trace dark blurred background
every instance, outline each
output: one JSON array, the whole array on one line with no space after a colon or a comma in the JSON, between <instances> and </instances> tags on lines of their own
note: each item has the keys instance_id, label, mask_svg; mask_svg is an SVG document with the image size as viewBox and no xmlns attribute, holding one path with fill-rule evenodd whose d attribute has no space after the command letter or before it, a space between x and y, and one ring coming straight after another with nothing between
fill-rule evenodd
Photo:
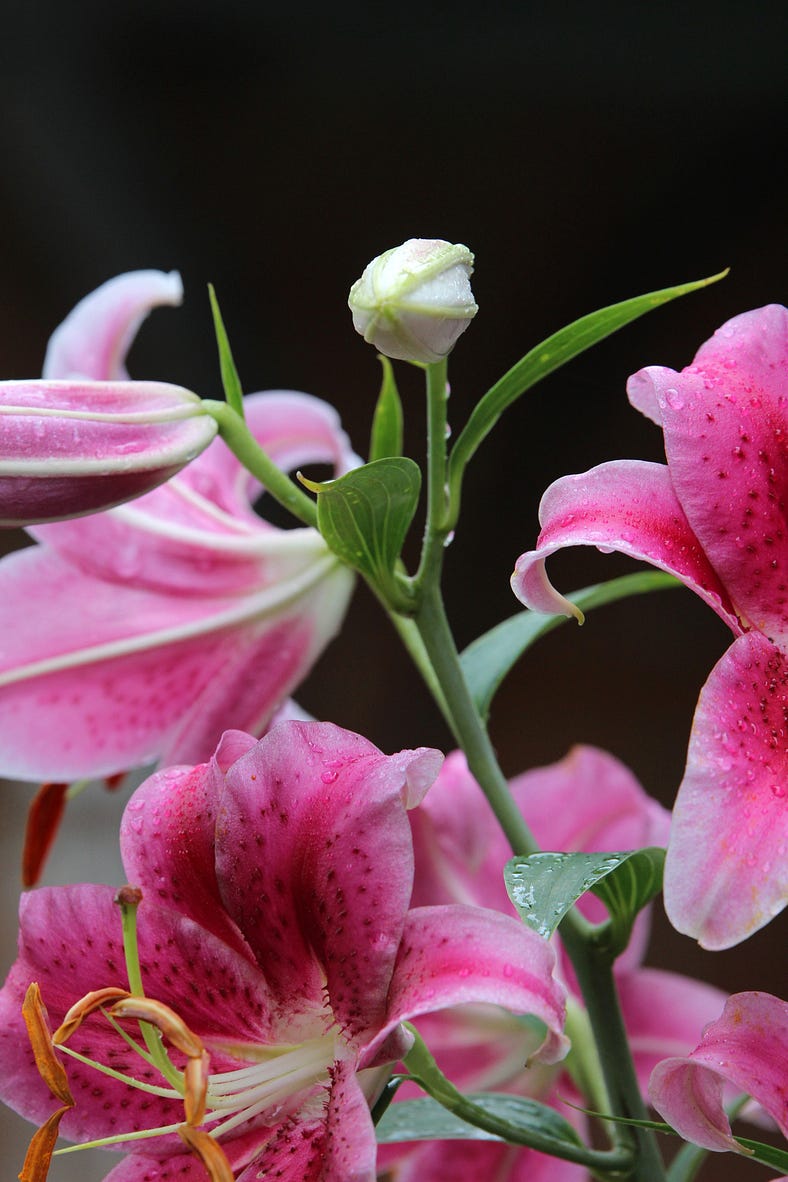
<instances>
[{"instance_id":1,"label":"dark blurred background","mask_svg":"<svg viewBox=\"0 0 788 1182\"><path fill-rule=\"evenodd\" d=\"M473 286L481 311L453 355L451 415L456 428L492 381L540 338L590 310L642 292L732 268L725 282L651 314L550 378L507 413L505 424L482 449L468 477L464 519L447 557L446 595L461 646L517 608L507 583L514 561L536 539L538 497L556 476L621 456L662 459L660 432L627 405L626 376L647 363L684 366L713 329L733 314L785 297L784 193L775 176L785 155L785 8L769 3L521 3L387 5L383 16L359 1L330 6L208 0L58 4L53 0L13 1L4 10L0 144L0 358L3 378L38 375L48 334L79 298L115 273L147 266L181 270L188 295L182 310L155 312L131 357L133 375L173 380L216 397L220 385L204 284L215 283L246 390L291 386L336 403L358 450L364 452L379 375L374 353L353 334L346 292L372 255L413 235L465 242L477 253ZM540 643L509 678L494 705L493 734L507 773L555 760L579 740L607 747L632 767L649 790L669 805L681 777L694 701L729 636L712 612L686 592L674 591L598 611L581 631L569 625ZM363 732L386 750L450 741L377 607L362 589L345 628L298 697L311 712ZM737 950L711 956L656 919L652 961L711 979L728 991L759 987L784 994L785 917ZM120 879L111 840L124 800L93 792L74 804L45 880ZM8 787L3 797L4 924L1 971L13 960L18 851L30 787ZM630 569L623 560L577 550L554 561L551 573L564 590ZM423 404L416 373L401 373L411 455L421 456ZM81 1154L58 1164L56 1179L102 1178L107 1158L89 1167ZM738 1179L744 1164L716 1160L706 1176ZM21 1122L3 1115L4 1145L19 1133Z\"/></svg>"}]
</instances>

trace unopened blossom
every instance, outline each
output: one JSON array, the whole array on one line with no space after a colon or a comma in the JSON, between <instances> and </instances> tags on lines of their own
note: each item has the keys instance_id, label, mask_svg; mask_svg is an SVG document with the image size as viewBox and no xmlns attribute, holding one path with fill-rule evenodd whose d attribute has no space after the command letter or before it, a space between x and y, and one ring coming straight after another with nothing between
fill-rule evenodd
<instances>
[{"instance_id":1,"label":"unopened blossom","mask_svg":"<svg viewBox=\"0 0 788 1182\"><path fill-rule=\"evenodd\" d=\"M725 1087L732 1085L736 1092L749 1094L772 1117L784 1136L788 1137L788 1003L764 992L745 992L729 997L721 1016L703 1030L701 1041L689 1055L667 1058L654 1069L649 1086L651 1102L663 1118L687 1140L713 1151L746 1152L733 1137L723 1102Z\"/></svg>"},{"instance_id":2,"label":"unopened blossom","mask_svg":"<svg viewBox=\"0 0 788 1182\"><path fill-rule=\"evenodd\" d=\"M665 873L665 905L673 925L709 948L731 947L768 922L788 902L788 524L788 310L775 305L740 315L722 326L681 373L652 365L631 377L627 389L631 403L663 428L667 465L631 460L608 462L583 474L561 478L546 491L540 507L541 532L535 549L518 559L511 586L524 604L538 611L580 615L546 580L545 560L564 545L592 545L638 557L676 575L712 607L732 630L735 640L713 670L699 697L685 772L676 802Z\"/></svg>"},{"instance_id":3,"label":"unopened blossom","mask_svg":"<svg viewBox=\"0 0 788 1182\"><path fill-rule=\"evenodd\" d=\"M341 624L354 581L312 528L278 529L256 514L253 505L262 490L218 438L195 461L152 493L108 512L32 528L37 544L0 561L0 773L10 778L61 782L115 774L153 761L192 762L207 759L227 725L261 734L277 707L303 678ZM125 353L134 329L150 306L179 299L180 285L157 271L120 276L85 299L54 335L47 356L45 381L122 380ZM315 462L331 464L339 474L356 462L334 409L307 394L278 390L246 398L248 429L284 470Z\"/></svg>"},{"instance_id":4,"label":"unopened blossom","mask_svg":"<svg viewBox=\"0 0 788 1182\"><path fill-rule=\"evenodd\" d=\"M592 747L578 746L561 762L526 772L509 782L512 794L542 849L587 852L631 849L665 842L669 820L666 811L645 793L629 770L610 755ZM503 867L512 854L493 813L460 752L448 755L437 781L421 805L411 813L416 865L413 901L417 904L476 903L509 915L515 914L504 884ZM572 1060L525 1071L534 1033L513 1018L481 1007L458 1007L419 1018L417 1025L442 1069L462 1091L507 1091L553 1104L564 1118L582 1128L583 1118L562 1102L565 1098L583 1107L597 1108L596 1098L581 1094L570 1074ZM648 934L648 915L640 916L630 945L615 963L615 976L637 1074L644 1095L652 1068L664 1056L690 1050L701 1027L718 1013L725 995L708 985L674 974L641 966ZM386 1146L381 1153L396 1182L476 1182L483 1177L500 1182L587 1182L586 1168L527 1149L488 1141ZM587 1019L569 960L561 953L558 964L570 987L567 1032L571 1036ZM607 912L599 900L587 894L578 905L593 922L603 921ZM398 1098L414 1098L415 1091L402 1089Z\"/></svg>"},{"instance_id":5,"label":"unopened blossom","mask_svg":"<svg viewBox=\"0 0 788 1182\"><path fill-rule=\"evenodd\" d=\"M203 410L200 398L186 389L166 383L69 380L0 381L0 526L10 527L63 519L104 509L144 494L170 478L208 446L216 434L216 422Z\"/></svg>"},{"instance_id":6,"label":"unopened blossom","mask_svg":"<svg viewBox=\"0 0 788 1182\"><path fill-rule=\"evenodd\" d=\"M352 286L348 300L356 330L381 353L389 357L426 364L440 361L448 355L478 310L470 286L474 257L467 247L440 240L410 239L402 245L387 251L370 262L359 279Z\"/></svg>"},{"instance_id":7,"label":"unopened blossom","mask_svg":"<svg viewBox=\"0 0 788 1182\"><path fill-rule=\"evenodd\" d=\"M468 1002L537 1016L546 1031L534 1059L548 1064L565 1053L563 989L553 978L554 950L515 918L468 904L412 907L413 847L407 811L422 799L440 767L440 754L423 748L386 757L367 740L329 724L289 722L276 726L260 741L239 732L227 732L210 763L156 772L131 798L122 822L121 848L126 875L136 887L138 947L145 1003L125 993L129 986L114 889L92 885L43 888L22 897L18 957L0 994L0 1097L32 1121L45 1122L56 1102L32 1058L20 1008L31 981L38 981L76 1104L62 1112L60 1134L74 1142L113 1137L113 1147L127 1155L107 1174L107 1182L204 1178L203 1167L191 1151L205 1150L208 1132L239 1182L268 1177L288 1182L375 1182L376 1146L369 1105L410 1041L402 1020ZM135 1054L98 1008L101 1003L121 1020L148 1015L194 1064L208 1055L204 1121L198 1092L183 1142L184 1092L170 1085ZM107 1064L126 1077L127 1083L106 1075L92 1064ZM130 1142L124 1133L162 1129L162 1133ZM69 1048L91 1061L69 1058Z\"/></svg>"}]
</instances>

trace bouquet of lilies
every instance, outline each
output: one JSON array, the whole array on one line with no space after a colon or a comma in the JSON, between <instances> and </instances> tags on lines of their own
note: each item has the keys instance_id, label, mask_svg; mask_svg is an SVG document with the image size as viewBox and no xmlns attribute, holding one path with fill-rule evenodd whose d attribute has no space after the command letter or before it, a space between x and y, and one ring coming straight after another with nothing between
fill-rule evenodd
<instances>
[{"instance_id":1,"label":"bouquet of lilies","mask_svg":"<svg viewBox=\"0 0 788 1182\"><path fill-rule=\"evenodd\" d=\"M666 464L617 459L556 481L542 497L535 547L517 559L511 587L524 607L458 653L442 596L443 555L459 523L465 470L508 407L546 375L641 314L720 277L659 291L591 313L536 345L480 398L462 428L449 439L447 358L475 314L469 249L437 240L412 240L375 258L349 293L354 326L378 351L383 371L365 461L356 454L330 405L292 390L243 395L216 298L211 294L225 398L208 400L173 384L129 379L124 357L149 310L181 301L180 277L149 270L119 276L85 298L52 335L41 379L0 383L0 525L26 527L36 543L0 562L0 775L42 784L29 807L17 958L0 993L0 1098L37 1126L18 1176L24 1182L56 1179L59 1155L106 1147L108 1182L479 1182L580 1182L585 1179L690 1182L710 1153L729 1151L788 1178L788 1013L787 1002L758 990L727 997L703 982L643 966L651 904L661 894L671 924L709 950L731 948L768 923L788 902L788 315L779 305L743 313L720 328L682 372L650 365L628 381L629 402L663 429ZM682 582L730 627L732 642L711 672L697 702L684 775L670 816L611 753L576 745L560 763L504 778L486 726L496 690L521 655L545 632L600 605ZM289 698L336 633L359 578L370 585L457 741L451 754L424 747L385 755L364 737L308 716ZM92 780L112 782L142 768L119 830L126 883L35 887L67 800ZM581 545L619 551L657 567L563 596L548 581L545 562L558 548ZM403 412L392 359L424 371L428 430L423 463L403 454ZM298 523L281 530L254 511L263 489ZM408 570L402 551L421 503L425 520L419 560ZM756 1125L757 1140L732 1131L740 1114ZM318 462L334 473L320 482L300 472Z\"/></svg>"}]
</instances>

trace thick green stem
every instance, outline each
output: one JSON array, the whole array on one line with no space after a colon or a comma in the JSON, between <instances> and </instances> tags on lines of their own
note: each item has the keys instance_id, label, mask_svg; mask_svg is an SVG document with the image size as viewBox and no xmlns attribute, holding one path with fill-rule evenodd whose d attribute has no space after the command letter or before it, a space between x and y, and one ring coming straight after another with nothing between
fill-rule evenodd
<instances>
[{"instance_id":1,"label":"thick green stem","mask_svg":"<svg viewBox=\"0 0 788 1182\"><path fill-rule=\"evenodd\" d=\"M305 525L316 527L317 512L315 503L271 459L255 440L241 416L225 402L203 399L203 408L217 421L220 436L243 466L254 476L277 501Z\"/></svg>"},{"instance_id":2,"label":"thick green stem","mask_svg":"<svg viewBox=\"0 0 788 1182\"><path fill-rule=\"evenodd\" d=\"M642 1098L622 1017L609 956L577 929L576 923L563 921L559 930L578 979L595 1037L597 1049L612 1109L611 1114L629 1119L648 1120L649 1114ZM636 1165L631 1175L632 1182L665 1182L665 1169L653 1130L616 1125L613 1133L618 1144L634 1141L637 1147Z\"/></svg>"},{"instance_id":3,"label":"thick green stem","mask_svg":"<svg viewBox=\"0 0 788 1182\"><path fill-rule=\"evenodd\" d=\"M536 853L539 847L513 799L506 780L501 771L487 732L478 714L463 674L453 637L446 616L439 589L433 586L425 591L414 621L449 709L449 721L455 738L464 751L471 771L485 793L514 851L520 854Z\"/></svg>"},{"instance_id":4,"label":"thick green stem","mask_svg":"<svg viewBox=\"0 0 788 1182\"><path fill-rule=\"evenodd\" d=\"M515 854L530 854L540 849L513 799L486 730L476 708L464 678L438 585L425 588L414 622L443 693L455 739L465 752L470 770L482 788ZM589 1016L606 1085L612 1104L612 1115L647 1120L618 1003L610 964L603 952L595 947L590 926L575 908L563 921L560 932L577 974ZM611 1134L616 1147L637 1146L637 1161L630 1176L633 1182L664 1182L665 1173L653 1131L614 1125Z\"/></svg>"}]
</instances>

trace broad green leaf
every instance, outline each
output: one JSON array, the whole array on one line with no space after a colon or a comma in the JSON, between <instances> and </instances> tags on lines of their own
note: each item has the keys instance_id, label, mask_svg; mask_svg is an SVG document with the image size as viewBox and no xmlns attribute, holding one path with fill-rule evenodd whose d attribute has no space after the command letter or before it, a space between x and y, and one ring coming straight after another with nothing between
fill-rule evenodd
<instances>
[{"instance_id":1,"label":"broad green leaf","mask_svg":"<svg viewBox=\"0 0 788 1182\"><path fill-rule=\"evenodd\" d=\"M569 622L569 617L525 610L509 618L472 642L460 656L465 676L476 705L483 717L487 718L492 700L504 678L522 655L535 641L560 625ZM570 593L568 598L584 611L642 593L682 586L678 579L664 572L649 570L628 575Z\"/></svg>"},{"instance_id":2,"label":"broad green leaf","mask_svg":"<svg viewBox=\"0 0 788 1182\"><path fill-rule=\"evenodd\" d=\"M737 1136L735 1139L748 1154L752 1154L751 1160L756 1161L780 1172L780 1174L788 1176L788 1151L757 1141Z\"/></svg>"},{"instance_id":3,"label":"broad green leaf","mask_svg":"<svg viewBox=\"0 0 788 1182\"><path fill-rule=\"evenodd\" d=\"M608 910L610 918L605 935L605 943L613 957L618 956L628 944L633 923L640 910L656 896L662 888L665 851L657 847L649 847L631 853L612 871L597 881L591 889L603 902Z\"/></svg>"},{"instance_id":4,"label":"broad green leaf","mask_svg":"<svg viewBox=\"0 0 788 1182\"><path fill-rule=\"evenodd\" d=\"M512 859L504 869L504 879L510 898L524 922L540 935L548 939L580 896L591 889L611 908L611 919L599 927L600 939L614 956L626 946L634 917L661 887L664 851L650 848L646 850L600 853L539 853Z\"/></svg>"},{"instance_id":5,"label":"broad green leaf","mask_svg":"<svg viewBox=\"0 0 788 1182\"><path fill-rule=\"evenodd\" d=\"M399 1102L389 1106L376 1128L377 1141L381 1143L421 1140L472 1139L477 1140L503 1140L497 1134L468 1123L433 1099L426 1097L422 1099ZM560 1144L582 1144L576 1132L554 1109L528 1098L502 1093L475 1093L464 1097L468 1102L487 1116L524 1132L529 1131Z\"/></svg>"},{"instance_id":6,"label":"broad green leaf","mask_svg":"<svg viewBox=\"0 0 788 1182\"><path fill-rule=\"evenodd\" d=\"M383 369L383 378L373 418L369 454L370 461L401 455L403 443L403 410L390 360L382 355L378 355Z\"/></svg>"},{"instance_id":7,"label":"broad green leaf","mask_svg":"<svg viewBox=\"0 0 788 1182\"><path fill-rule=\"evenodd\" d=\"M300 478L305 485L317 494L317 525L329 547L345 562L371 580L394 603L403 595L393 573L418 503L421 475L418 465L406 457L390 457L380 459L354 470L335 480L319 483Z\"/></svg>"},{"instance_id":8,"label":"broad green leaf","mask_svg":"<svg viewBox=\"0 0 788 1182\"><path fill-rule=\"evenodd\" d=\"M711 277L645 294L604 308L587 315L554 333L532 349L492 386L477 404L454 446L450 462L450 483L453 499L458 500L458 486L465 466L505 409L520 396L540 380L593 345L647 312L678 297L703 288L721 279L728 273L727 269Z\"/></svg>"},{"instance_id":9,"label":"broad green leaf","mask_svg":"<svg viewBox=\"0 0 788 1182\"><path fill-rule=\"evenodd\" d=\"M218 302L213 285L209 283L208 288L219 355L221 375L226 401L243 419L245 415L242 388L229 343Z\"/></svg>"}]
</instances>

